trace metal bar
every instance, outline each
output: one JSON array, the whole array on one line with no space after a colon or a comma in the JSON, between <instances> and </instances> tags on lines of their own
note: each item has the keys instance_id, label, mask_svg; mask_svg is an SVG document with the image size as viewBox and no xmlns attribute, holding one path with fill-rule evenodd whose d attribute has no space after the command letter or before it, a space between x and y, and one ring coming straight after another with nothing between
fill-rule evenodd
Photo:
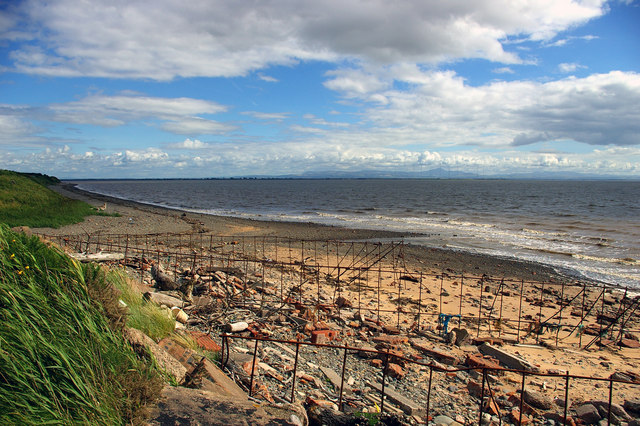
<instances>
[{"instance_id":1,"label":"metal bar","mask_svg":"<svg viewBox=\"0 0 640 426\"><path fill-rule=\"evenodd\" d=\"M482 382L481 395L479 405L479 421L478 425L481 426L482 424L483 404L485 389L486 373L486 369L482 367Z\"/></svg>"},{"instance_id":2,"label":"metal bar","mask_svg":"<svg viewBox=\"0 0 640 426\"><path fill-rule=\"evenodd\" d=\"M522 374L521 392L520 394L519 415L519 419L518 424L522 426L523 407L524 399L525 379L526 374L524 371Z\"/></svg>"},{"instance_id":3,"label":"metal bar","mask_svg":"<svg viewBox=\"0 0 640 426\"><path fill-rule=\"evenodd\" d=\"M385 355L385 362L383 372L381 387L381 398L380 413L381 415L385 412L384 411L385 387L386 377L388 369L389 359L389 354L388 349Z\"/></svg>"},{"instance_id":4,"label":"metal bar","mask_svg":"<svg viewBox=\"0 0 640 426\"><path fill-rule=\"evenodd\" d=\"M429 372L428 391L427 395L426 414L426 422L428 423L429 419L430 405L430 398L432 386L432 381L433 367L431 363L429 366Z\"/></svg>"},{"instance_id":5,"label":"metal bar","mask_svg":"<svg viewBox=\"0 0 640 426\"><path fill-rule=\"evenodd\" d=\"M569 403L569 373L567 370L566 374L565 385L565 394L564 407L563 420L563 424L566 426L567 424L567 415Z\"/></svg>"},{"instance_id":6,"label":"metal bar","mask_svg":"<svg viewBox=\"0 0 640 426\"><path fill-rule=\"evenodd\" d=\"M291 395L290 402L293 403L295 402L295 387L297 370L299 355L300 344L298 341L296 344L296 350L294 364L292 383Z\"/></svg>"},{"instance_id":7,"label":"metal bar","mask_svg":"<svg viewBox=\"0 0 640 426\"><path fill-rule=\"evenodd\" d=\"M251 373L249 391L249 396L253 396L253 388L255 372L256 363L258 348L258 339L255 339L255 344L253 357Z\"/></svg>"},{"instance_id":8,"label":"metal bar","mask_svg":"<svg viewBox=\"0 0 640 426\"><path fill-rule=\"evenodd\" d=\"M347 344L345 342L344 355L342 368L341 381L339 398L339 402L338 406L340 411L344 410L343 409L343 404L344 382L348 349Z\"/></svg>"}]
</instances>

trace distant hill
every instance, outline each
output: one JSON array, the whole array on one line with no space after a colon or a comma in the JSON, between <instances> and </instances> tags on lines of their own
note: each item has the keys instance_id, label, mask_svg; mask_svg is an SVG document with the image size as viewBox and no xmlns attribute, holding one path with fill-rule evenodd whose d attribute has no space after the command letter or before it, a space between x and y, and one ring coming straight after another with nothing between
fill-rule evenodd
<instances>
[{"instance_id":1,"label":"distant hill","mask_svg":"<svg viewBox=\"0 0 640 426\"><path fill-rule=\"evenodd\" d=\"M60 182L57 178L42 174L28 173L21 173L5 170L0 170L0 223L5 223L11 227L18 226L41 227L58 227L68 224L81 222L85 216L103 213L97 211L88 204L81 201L69 199L51 190L46 186Z\"/></svg>"}]
</instances>

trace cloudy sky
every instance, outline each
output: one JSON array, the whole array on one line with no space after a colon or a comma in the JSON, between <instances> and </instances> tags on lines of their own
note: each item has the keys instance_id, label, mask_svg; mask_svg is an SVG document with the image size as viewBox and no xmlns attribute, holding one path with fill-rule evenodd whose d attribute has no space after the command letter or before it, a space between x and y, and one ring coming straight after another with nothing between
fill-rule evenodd
<instances>
[{"instance_id":1,"label":"cloudy sky","mask_svg":"<svg viewBox=\"0 0 640 426\"><path fill-rule=\"evenodd\" d=\"M568 0L405 0L267 0L256 2L227 0L0 0L0 168L48 173L62 178L155 177L214 177L297 174L313 171L360 170L422 171L440 167L485 175L514 172L574 172L640 178L640 1Z\"/></svg>"}]
</instances>

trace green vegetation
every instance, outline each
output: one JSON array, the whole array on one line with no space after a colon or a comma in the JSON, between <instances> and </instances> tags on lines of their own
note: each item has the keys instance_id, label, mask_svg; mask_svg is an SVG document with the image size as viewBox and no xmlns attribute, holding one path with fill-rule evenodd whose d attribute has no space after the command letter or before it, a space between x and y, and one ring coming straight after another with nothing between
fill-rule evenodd
<instances>
[{"instance_id":1,"label":"green vegetation","mask_svg":"<svg viewBox=\"0 0 640 426\"><path fill-rule=\"evenodd\" d=\"M57 249L46 245L37 238L14 233L6 225L0 225L0 365L0 424L120 424L141 423L145 404L159 395L162 383L151 362L139 359L122 337L122 328L127 320L126 311L119 302L120 297L110 281L111 276L96 265L78 263Z\"/></svg>"},{"instance_id":2,"label":"green vegetation","mask_svg":"<svg viewBox=\"0 0 640 426\"><path fill-rule=\"evenodd\" d=\"M0 223L5 223L11 227L16 226L43 227L58 227L83 221L84 217L90 215L106 215L98 211L85 202L69 199L51 190L46 186L60 182L57 178L39 174L24 174L0 169Z\"/></svg>"},{"instance_id":3,"label":"green vegetation","mask_svg":"<svg viewBox=\"0 0 640 426\"><path fill-rule=\"evenodd\" d=\"M170 311L162 309L157 305L142 298L142 294L129 282L126 274L122 271L111 271L108 275L108 281L112 283L120 292L120 298L127 306L128 311L127 326L133 328L140 330L156 341L168 336L174 331L174 326L175 322L170 315Z\"/></svg>"}]
</instances>

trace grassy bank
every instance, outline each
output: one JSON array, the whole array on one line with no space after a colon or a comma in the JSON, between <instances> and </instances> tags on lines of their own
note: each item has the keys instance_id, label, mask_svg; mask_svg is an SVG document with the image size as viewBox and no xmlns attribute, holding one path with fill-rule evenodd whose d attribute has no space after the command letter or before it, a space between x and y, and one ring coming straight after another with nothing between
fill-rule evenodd
<instances>
[{"instance_id":1,"label":"grassy bank","mask_svg":"<svg viewBox=\"0 0 640 426\"><path fill-rule=\"evenodd\" d=\"M58 179L49 176L38 174L24 174L0 169L0 223L5 223L11 227L18 226L41 227L51 227L55 228L69 224L81 222L87 215L105 214L98 211L85 202L68 199L49 189L47 185L58 183Z\"/></svg>"},{"instance_id":2,"label":"grassy bank","mask_svg":"<svg viewBox=\"0 0 640 426\"><path fill-rule=\"evenodd\" d=\"M126 310L119 305L119 294L115 292L108 273L94 265L78 263L56 249L46 245L37 238L11 232L7 226L0 224L0 369L0 423L5 424L123 424L139 422L144 411L143 406L159 393L162 383L150 364L139 359L123 339L121 331L127 320Z\"/></svg>"}]
</instances>

